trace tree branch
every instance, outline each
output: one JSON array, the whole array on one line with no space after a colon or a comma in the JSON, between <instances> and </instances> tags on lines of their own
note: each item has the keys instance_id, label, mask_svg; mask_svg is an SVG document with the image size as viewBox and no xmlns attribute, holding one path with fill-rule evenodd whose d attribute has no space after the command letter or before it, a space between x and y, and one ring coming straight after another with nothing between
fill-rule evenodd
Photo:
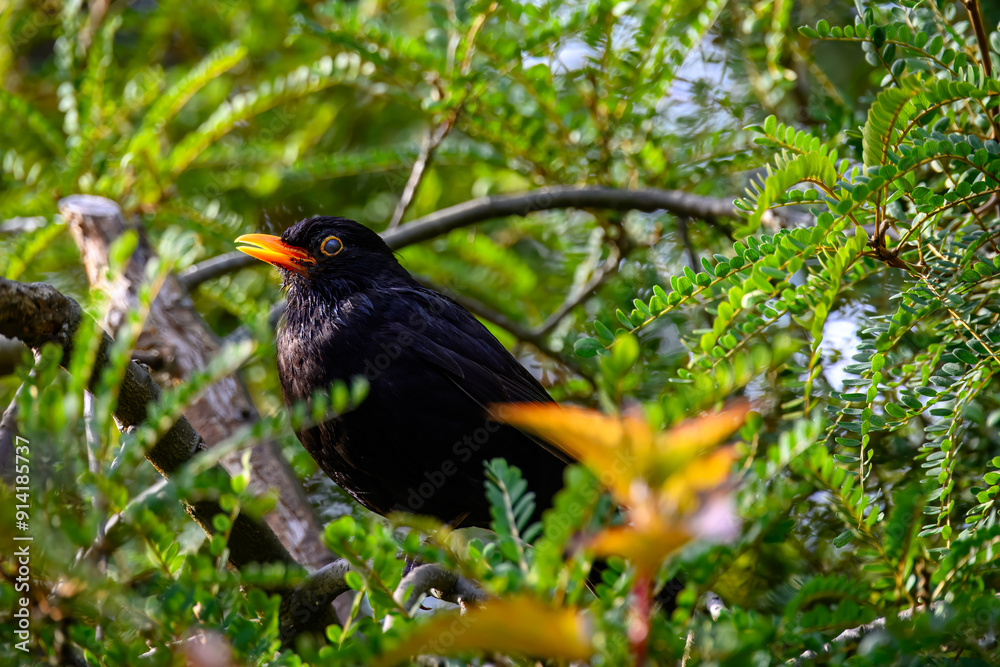
<instances>
[{"instance_id":1,"label":"tree branch","mask_svg":"<svg viewBox=\"0 0 1000 667\"><path fill-rule=\"evenodd\" d=\"M601 266L584 286L574 293L569 295L560 307L554 312L539 326L532 332L541 337L547 337L558 325L566 315L592 295L612 275L617 272L618 264L621 258L617 254L613 254Z\"/></svg>"},{"instance_id":2,"label":"tree branch","mask_svg":"<svg viewBox=\"0 0 1000 667\"><path fill-rule=\"evenodd\" d=\"M459 605L464 610L471 606L480 606L488 601L489 597L477 584L438 564L424 564L413 569L403 577L392 596L408 614L412 615L426 596L430 595L444 601ZM392 627L393 616L387 616L385 630Z\"/></svg>"},{"instance_id":3,"label":"tree branch","mask_svg":"<svg viewBox=\"0 0 1000 667\"><path fill-rule=\"evenodd\" d=\"M117 203L106 198L89 195L76 195L62 199L58 206L80 250L91 287L109 296L110 308L104 321L113 336L128 311L139 309L138 292L145 279L148 264L157 258L141 227L135 228L139 235L137 247L125 270L109 280L108 256L112 244L126 232L127 227ZM135 347L139 355L151 355L164 361L154 377L161 383L169 385L185 380L208 364L221 351L219 340L204 322L172 275L168 275L151 303ZM274 440L266 439L256 443L250 451L250 492L259 496L273 488L278 491L275 509L264 517L297 562L315 570L334 559L319 539L320 529L297 478ZM257 411L238 375L234 374L212 383L184 413L211 448L233 433L260 420ZM230 474L238 474L242 467L241 451L222 458L221 462Z\"/></svg>"},{"instance_id":4,"label":"tree branch","mask_svg":"<svg viewBox=\"0 0 1000 667\"><path fill-rule=\"evenodd\" d=\"M984 70L987 77L992 77L992 65L990 51L990 43L986 33L977 0L961 0L967 12L975 33ZM990 119L992 138L1000 137L1000 127L998 127L996 117L997 113L996 106L987 110L987 117Z\"/></svg>"},{"instance_id":5,"label":"tree branch","mask_svg":"<svg viewBox=\"0 0 1000 667\"><path fill-rule=\"evenodd\" d=\"M962 0L969 16L970 21L973 26L982 59L982 63L987 77L992 77L992 66L990 52L990 45L979 9L977 0Z\"/></svg>"},{"instance_id":6,"label":"tree branch","mask_svg":"<svg viewBox=\"0 0 1000 667\"><path fill-rule=\"evenodd\" d=\"M74 336L82 319L82 310L78 304L49 285L38 283L27 284L0 278L0 334L20 339L36 351L50 342L62 348L62 366L68 365L72 357ZM300 567L268 526L241 513L236 518L229 537L229 566L239 569L251 563L281 563L291 567ZM145 369L134 361L130 361L120 387L114 414L123 430L138 428L146 419L149 405L160 400L161 390ZM204 440L182 415L152 448L145 452L146 459L167 479L206 447ZM283 597L282 618L294 634L308 630L321 630L337 620L329 605L319 609L319 614L303 615L301 609L292 606L297 598L287 590L277 590ZM209 535L213 534L212 519L217 514L226 514L214 499L204 499L185 504L187 511ZM108 355L114 340L106 333L102 332L90 380L90 389L94 388L110 360ZM214 466L213 473L227 475L220 466Z\"/></svg>"},{"instance_id":7,"label":"tree branch","mask_svg":"<svg viewBox=\"0 0 1000 667\"><path fill-rule=\"evenodd\" d=\"M181 286L189 292L194 290L201 284L208 281L253 265L258 262L253 258L239 251L235 251L210 258L179 272L177 277Z\"/></svg>"},{"instance_id":8,"label":"tree branch","mask_svg":"<svg viewBox=\"0 0 1000 667\"><path fill-rule=\"evenodd\" d=\"M845 630L822 647L821 652L828 652L832 650L834 644L845 644L859 641L867 635L874 632L885 630L888 617L880 617L867 624ZM923 604L900 611L895 617L900 620L910 620L918 613L928 612L933 613L940 611L947 603L941 600L933 602L929 607ZM786 664L797 665L803 664L804 660L816 660L820 656L816 651L808 650L801 654L798 658L791 660ZM988 632L979 641L983 643L996 641L991 632ZM993 597L1000 600L1000 592Z\"/></svg>"},{"instance_id":9,"label":"tree branch","mask_svg":"<svg viewBox=\"0 0 1000 667\"><path fill-rule=\"evenodd\" d=\"M720 222L720 218L737 217L738 211L729 200L696 195L681 191L652 189L634 190L609 188L594 186L553 186L522 193L490 196L471 200L422 217L384 235L386 241L392 248L399 248L442 235L455 229L488 220L511 216L523 216L536 211L568 208L655 212L661 210L676 214L698 218L728 234L730 229Z\"/></svg>"},{"instance_id":10,"label":"tree branch","mask_svg":"<svg viewBox=\"0 0 1000 667\"><path fill-rule=\"evenodd\" d=\"M279 618L279 634L285 644L302 630L298 627L302 619L328 618L332 602L339 596L351 590L345 578L350 569L350 564L345 559L337 559L312 574L291 592L283 597Z\"/></svg>"},{"instance_id":11,"label":"tree branch","mask_svg":"<svg viewBox=\"0 0 1000 667\"><path fill-rule=\"evenodd\" d=\"M691 268L696 273L700 271L700 265L697 252L691 240L688 225L688 218L682 215L677 218L678 233L681 238L683 246L688 254Z\"/></svg>"},{"instance_id":12,"label":"tree branch","mask_svg":"<svg viewBox=\"0 0 1000 667\"><path fill-rule=\"evenodd\" d=\"M730 236L730 229L721 223L719 219L740 217L740 212L729 200L697 195L681 191L652 189L634 190L598 187L554 186L522 193L490 196L471 200L417 219L382 234L386 243L395 250L445 234L456 229L492 219L511 216L523 216L536 211L571 208L653 212L661 210L702 220ZM235 251L201 262L178 275L182 285L191 291L205 281L257 263L251 256ZM798 225L810 216L796 214L789 210L768 212L775 218Z\"/></svg>"},{"instance_id":13,"label":"tree branch","mask_svg":"<svg viewBox=\"0 0 1000 667\"><path fill-rule=\"evenodd\" d=\"M18 420L18 400L24 389L24 383L16 391L13 399L0 418L0 482L9 486L13 486L15 474L15 449L19 435Z\"/></svg>"}]
</instances>

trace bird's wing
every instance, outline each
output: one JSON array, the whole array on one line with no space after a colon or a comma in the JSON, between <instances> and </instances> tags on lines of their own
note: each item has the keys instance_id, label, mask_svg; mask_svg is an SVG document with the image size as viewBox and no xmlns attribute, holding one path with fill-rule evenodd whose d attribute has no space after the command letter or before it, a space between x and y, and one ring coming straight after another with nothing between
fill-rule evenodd
<instances>
[{"instance_id":1,"label":"bird's wing","mask_svg":"<svg viewBox=\"0 0 1000 667\"><path fill-rule=\"evenodd\" d=\"M492 404L510 402L552 402L552 398L540 384L473 315L451 299L430 290L412 289L408 303L419 304L416 313L411 312L405 320L391 317L389 326L398 337L404 332L413 338L405 353L410 358L434 365L439 372L443 371L453 384L488 413ZM535 438L525 435L568 464L574 460L557 448Z\"/></svg>"}]
</instances>

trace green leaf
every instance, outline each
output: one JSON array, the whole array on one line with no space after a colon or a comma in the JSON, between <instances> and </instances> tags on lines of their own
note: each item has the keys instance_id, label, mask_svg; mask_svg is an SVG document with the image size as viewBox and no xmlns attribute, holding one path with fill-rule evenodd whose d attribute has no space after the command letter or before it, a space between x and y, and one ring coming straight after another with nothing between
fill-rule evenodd
<instances>
[{"instance_id":1,"label":"green leaf","mask_svg":"<svg viewBox=\"0 0 1000 667\"><path fill-rule=\"evenodd\" d=\"M595 320L594 325L595 331L597 335L602 342L611 343L614 339L614 335L608 327L604 323L599 320Z\"/></svg>"},{"instance_id":2,"label":"green leaf","mask_svg":"<svg viewBox=\"0 0 1000 667\"><path fill-rule=\"evenodd\" d=\"M365 587L364 581L358 573L352 570L344 574L344 581L347 586L353 590L358 591L363 591Z\"/></svg>"},{"instance_id":3,"label":"green leaf","mask_svg":"<svg viewBox=\"0 0 1000 667\"><path fill-rule=\"evenodd\" d=\"M886 29L882 26L878 26L871 32L871 37L875 51L881 50L886 40Z\"/></svg>"},{"instance_id":4,"label":"green leaf","mask_svg":"<svg viewBox=\"0 0 1000 667\"><path fill-rule=\"evenodd\" d=\"M593 338L579 338L574 344L574 350L578 356L585 357L593 357L600 351L604 349L604 347L601 342Z\"/></svg>"},{"instance_id":5,"label":"green leaf","mask_svg":"<svg viewBox=\"0 0 1000 667\"><path fill-rule=\"evenodd\" d=\"M853 531L849 530L843 532L835 538L834 537L833 543L836 548L842 548L849 544L854 539L854 535Z\"/></svg>"},{"instance_id":6,"label":"green leaf","mask_svg":"<svg viewBox=\"0 0 1000 667\"><path fill-rule=\"evenodd\" d=\"M906 417L906 411L901 407L893 403L887 402L884 406L886 413L893 417L898 419Z\"/></svg>"},{"instance_id":7,"label":"green leaf","mask_svg":"<svg viewBox=\"0 0 1000 667\"><path fill-rule=\"evenodd\" d=\"M978 357L966 348L959 348L953 351L953 354L963 362L972 365L978 363Z\"/></svg>"}]
</instances>

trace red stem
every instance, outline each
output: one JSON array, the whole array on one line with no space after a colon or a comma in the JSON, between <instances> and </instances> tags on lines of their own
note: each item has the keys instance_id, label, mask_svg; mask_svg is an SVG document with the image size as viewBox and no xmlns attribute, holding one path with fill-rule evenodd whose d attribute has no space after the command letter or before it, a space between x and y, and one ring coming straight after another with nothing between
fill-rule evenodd
<instances>
[{"instance_id":1,"label":"red stem","mask_svg":"<svg viewBox=\"0 0 1000 667\"><path fill-rule=\"evenodd\" d=\"M637 576L632 620L629 629L629 638L637 667L642 667L646 664L652 604L652 596L653 578L641 572Z\"/></svg>"}]
</instances>

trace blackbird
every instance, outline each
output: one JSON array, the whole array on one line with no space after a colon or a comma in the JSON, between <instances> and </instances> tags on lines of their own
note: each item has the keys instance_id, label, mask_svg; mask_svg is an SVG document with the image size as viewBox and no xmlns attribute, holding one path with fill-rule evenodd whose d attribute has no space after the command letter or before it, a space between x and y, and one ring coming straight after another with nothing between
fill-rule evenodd
<instances>
[{"instance_id":1,"label":"blackbird","mask_svg":"<svg viewBox=\"0 0 1000 667\"><path fill-rule=\"evenodd\" d=\"M491 518L484 491L484 462L498 456L520 469L536 499L536 515L548 507L563 484L563 471L572 459L512 427L491 421L487 406L502 402L551 402L544 388L471 313L449 298L419 284L399 263L394 254L377 233L354 221L337 217L314 217L295 224L280 237L253 233L237 238L243 252L278 267L287 296L287 308L276 338L278 371L286 405L310 400L315 392L361 375L369 381L368 395L357 407L322 423L299 430L296 435L322 470L364 506L382 516L395 511L431 515L453 526L488 526Z\"/></svg>"}]
</instances>

